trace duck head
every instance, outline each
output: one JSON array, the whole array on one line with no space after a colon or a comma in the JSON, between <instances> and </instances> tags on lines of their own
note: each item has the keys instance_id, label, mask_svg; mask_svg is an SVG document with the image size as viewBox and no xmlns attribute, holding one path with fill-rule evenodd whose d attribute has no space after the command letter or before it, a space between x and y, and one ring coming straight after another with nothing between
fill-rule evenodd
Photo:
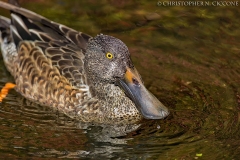
<instances>
[{"instance_id":1,"label":"duck head","mask_svg":"<svg viewBox=\"0 0 240 160\"><path fill-rule=\"evenodd\" d=\"M111 36L101 34L89 40L88 45L86 49L84 66L86 71L88 75L92 75L94 84L99 82L104 83L114 84L122 89L125 93L134 103L137 108L144 118L149 119L162 119L168 115L169 113L168 109L152 94L146 89L141 78L141 77L131 61L129 52L127 46L120 40Z\"/></svg>"}]
</instances>

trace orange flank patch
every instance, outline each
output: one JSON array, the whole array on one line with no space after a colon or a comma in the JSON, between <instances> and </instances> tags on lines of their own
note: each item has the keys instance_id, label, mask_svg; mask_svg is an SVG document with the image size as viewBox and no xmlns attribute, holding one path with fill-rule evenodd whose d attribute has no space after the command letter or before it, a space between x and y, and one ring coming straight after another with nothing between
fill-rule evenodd
<instances>
[{"instance_id":1,"label":"orange flank patch","mask_svg":"<svg viewBox=\"0 0 240 160\"><path fill-rule=\"evenodd\" d=\"M12 83L6 83L4 87L1 89L0 96L0 102L2 102L2 101L7 95L10 89L14 88L16 85Z\"/></svg>"}]
</instances>

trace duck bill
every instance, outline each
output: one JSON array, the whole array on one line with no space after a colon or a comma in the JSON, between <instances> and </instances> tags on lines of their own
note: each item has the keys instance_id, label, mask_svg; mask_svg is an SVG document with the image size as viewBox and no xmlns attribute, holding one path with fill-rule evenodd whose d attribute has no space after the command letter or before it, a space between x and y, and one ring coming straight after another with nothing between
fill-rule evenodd
<instances>
[{"instance_id":1,"label":"duck bill","mask_svg":"<svg viewBox=\"0 0 240 160\"><path fill-rule=\"evenodd\" d=\"M169 112L167 108L152 94L146 89L140 77L140 76L135 68L127 68L127 70L125 74L124 79L120 79L117 84L123 89L126 94L135 104L138 110L140 111L144 118L149 119L162 119L168 116Z\"/></svg>"}]
</instances>

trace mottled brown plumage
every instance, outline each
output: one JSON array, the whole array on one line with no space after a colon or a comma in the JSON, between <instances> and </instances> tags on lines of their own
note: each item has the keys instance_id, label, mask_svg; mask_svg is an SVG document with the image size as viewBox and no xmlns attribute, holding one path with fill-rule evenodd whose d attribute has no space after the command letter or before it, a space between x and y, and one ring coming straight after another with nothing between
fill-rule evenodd
<instances>
[{"instance_id":1,"label":"mottled brown plumage","mask_svg":"<svg viewBox=\"0 0 240 160\"><path fill-rule=\"evenodd\" d=\"M78 119L85 122L104 123L133 123L140 120L142 117L153 119L161 119L168 115L167 109L150 93L145 88L138 73L131 62L129 53L125 44L117 38L101 34L93 38L86 34L79 32L60 24L51 21L43 17L25 9L2 2L0 2L0 7L11 10L11 22L4 17L0 17L1 43L1 48L5 64L10 73L13 75L16 83L15 89L25 97L41 104L54 107L71 117Z\"/></svg>"}]
</instances>

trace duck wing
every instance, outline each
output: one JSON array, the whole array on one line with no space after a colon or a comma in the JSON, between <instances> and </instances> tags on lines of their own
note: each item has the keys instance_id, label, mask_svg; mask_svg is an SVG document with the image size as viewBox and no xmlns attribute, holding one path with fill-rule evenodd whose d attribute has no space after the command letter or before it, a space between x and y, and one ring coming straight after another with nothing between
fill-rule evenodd
<instances>
[{"instance_id":1,"label":"duck wing","mask_svg":"<svg viewBox=\"0 0 240 160\"><path fill-rule=\"evenodd\" d=\"M12 18L12 22L13 26L15 26L18 32L14 32L14 40L16 44L18 44L22 37L22 40L48 40L48 38L52 39L61 40L68 40L82 49L85 49L89 39L92 37L82 32L79 32L66 26L52 21L44 17L26 9L7 3L0 1L0 7L11 11ZM44 38L47 37L47 39Z\"/></svg>"},{"instance_id":2,"label":"duck wing","mask_svg":"<svg viewBox=\"0 0 240 160\"><path fill-rule=\"evenodd\" d=\"M83 66L83 62L85 50L89 40L91 37L88 35L74 30L64 25L51 21L46 18L28 10L23 8L6 3L0 1L0 7L7 9L11 11L11 20L10 29L13 41L17 49L17 53L19 53L19 48L25 48L20 46L25 44L25 46L32 47L27 49L24 53L24 59L28 59L28 57L31 57L31 51L38 47L39 52L36 56L31 58L32 62L28 62L35 64L32 66L37 66L37 70L42 73L43 71L42 63L45 61L49 62L48 64L50 69L52 67L57 68L60 75L64 77L74 86L81 86L82 84L86 84L85 81ZM31 41L31 45L26 45L26 43L30 43ZM13 62L9 62L10 64ZM41 60L46 59L43 61Z\"/></svg>"}]
</instances>

